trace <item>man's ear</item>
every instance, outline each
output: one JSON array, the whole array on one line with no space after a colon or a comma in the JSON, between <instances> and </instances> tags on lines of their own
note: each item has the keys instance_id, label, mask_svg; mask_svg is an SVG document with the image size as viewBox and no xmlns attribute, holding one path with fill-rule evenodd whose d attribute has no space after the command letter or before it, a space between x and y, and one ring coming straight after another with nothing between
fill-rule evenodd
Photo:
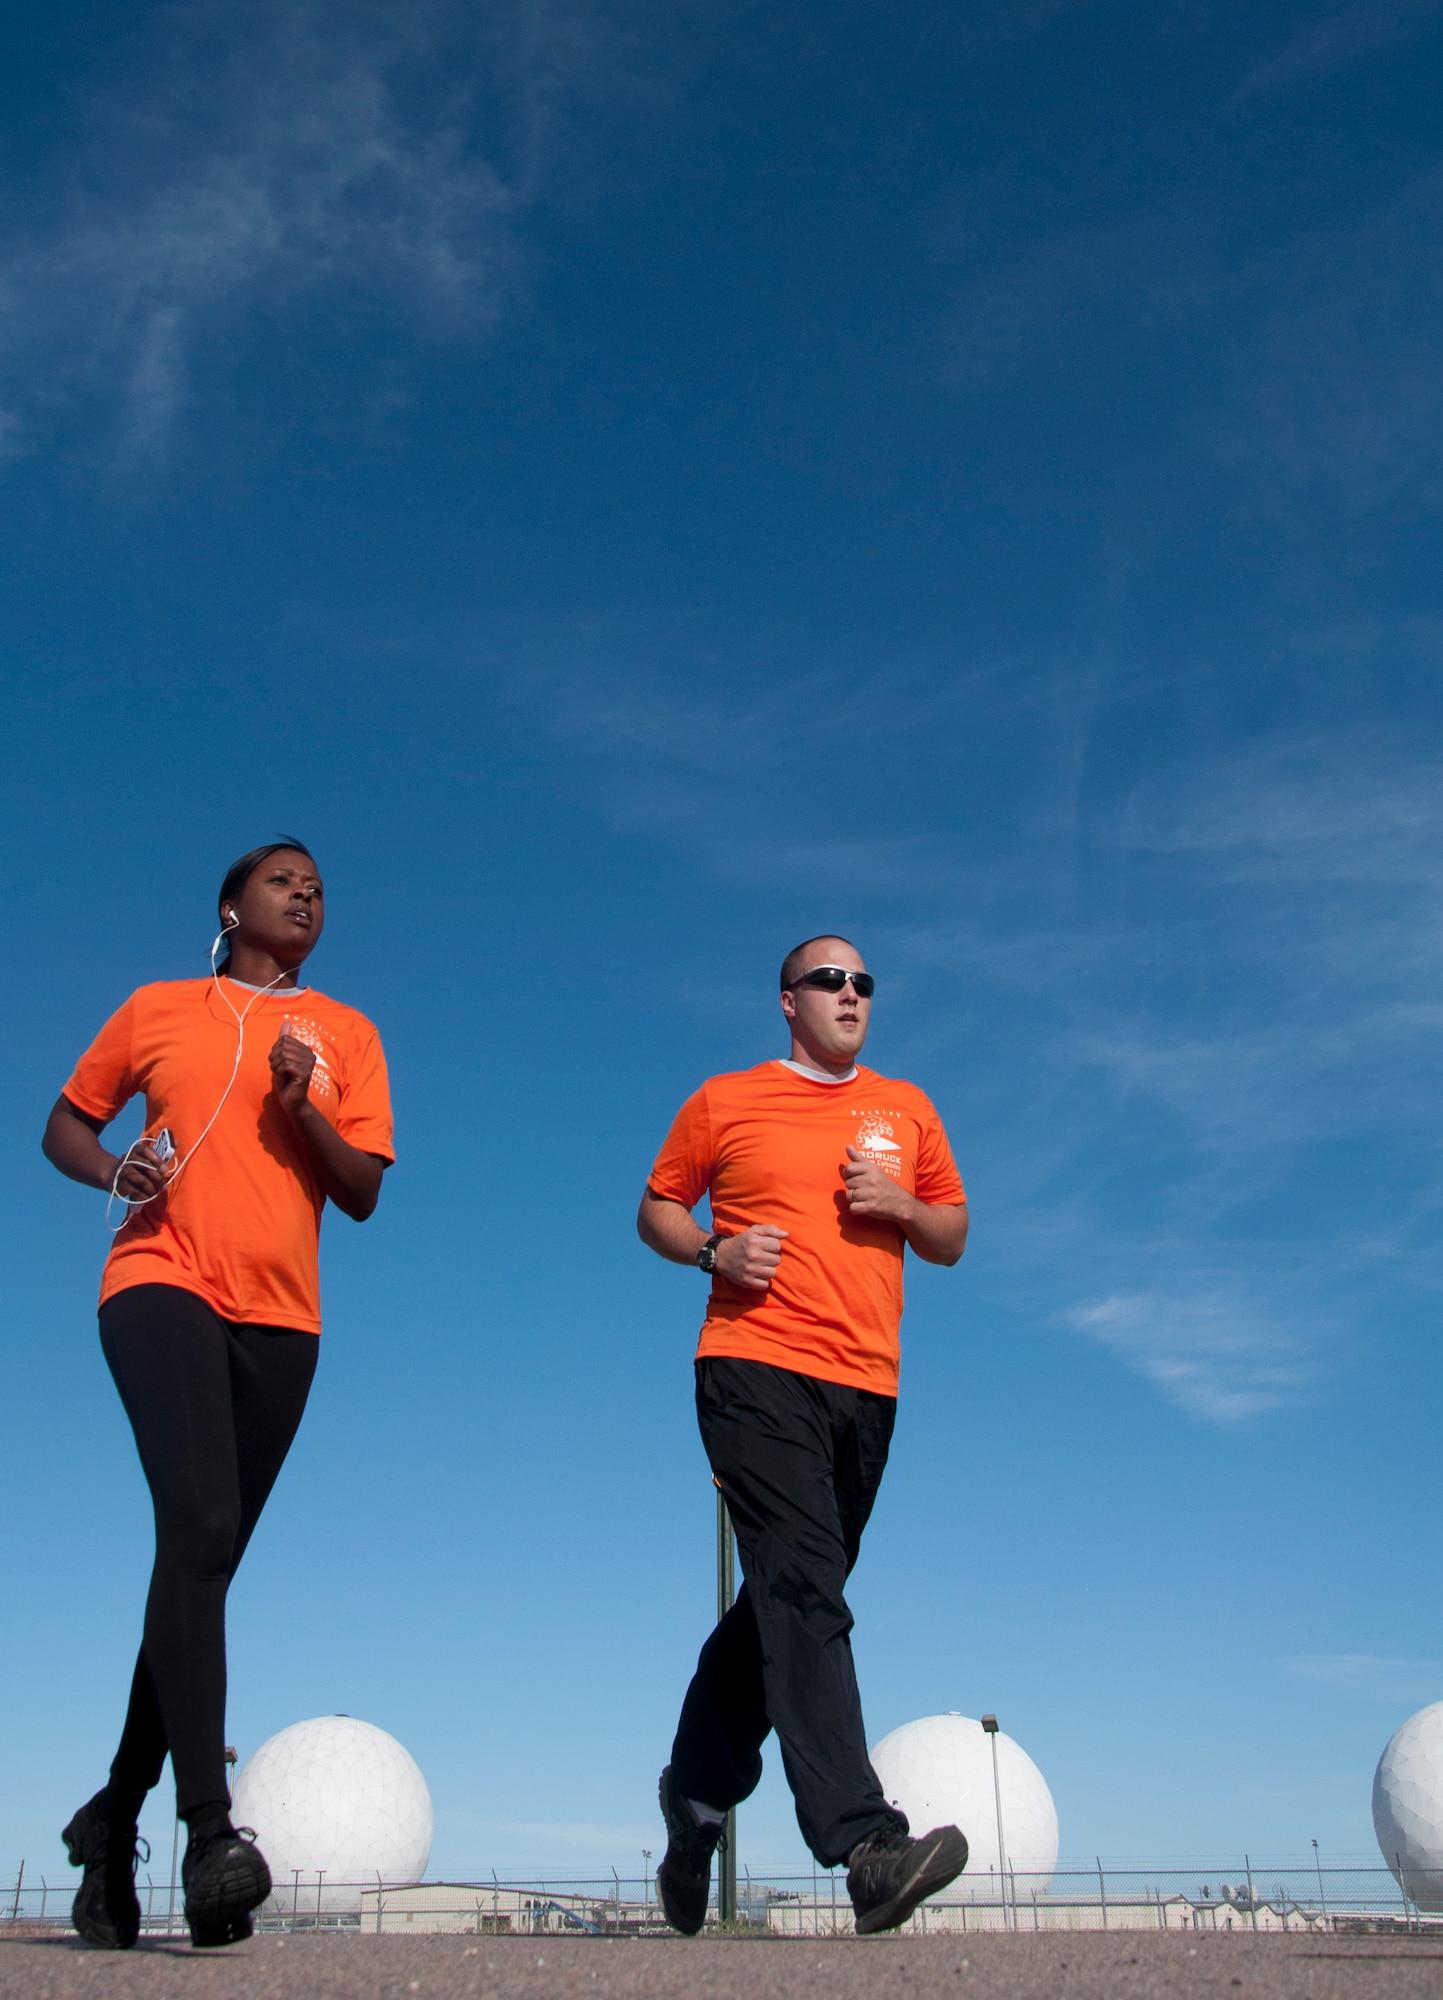
<instances>
[{"instance_id":1,"label":"man's ear","mask_svg":"<svg viewBox=\"0 0 1443 2000\"><path fill-rule=\"evenodd\" d=\"M782 1012L789 1021L794 1020L796 1015L796 1003L794 993L784 989L780 995Z\"/></svg>"}]
</instances>

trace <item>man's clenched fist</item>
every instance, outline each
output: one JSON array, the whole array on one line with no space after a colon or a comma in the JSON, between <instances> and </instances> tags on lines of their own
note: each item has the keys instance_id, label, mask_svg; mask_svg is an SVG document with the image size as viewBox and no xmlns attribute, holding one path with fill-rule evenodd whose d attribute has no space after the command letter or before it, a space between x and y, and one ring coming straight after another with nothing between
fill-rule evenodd
<instances>
[{"instance_id":1,"label":"man's clenched fist","mask_svg":"<svg viewBox=\"0 0 1443 2000\"><path fill-rule=\"evenodd\" d=\"M851 1214L855 1217L906 1223L917 1205L914 1199L873 1160L849 1144L846 1148L848 1159L841 1169Z\"/></svg>"},{"instance_id":2,"label":"man's clenched fist","mask_svg":"<svg viewBox=\"0 0 1443 2000\"><path fill-rule=\"evenodd\" d=\"M768 1290L780 1262L783 1241L789 1232L770 1225L756 1225L726 1239L716 1247L715 1269L729 1282L751 1289Z\"/></svg>"}]
</instances>

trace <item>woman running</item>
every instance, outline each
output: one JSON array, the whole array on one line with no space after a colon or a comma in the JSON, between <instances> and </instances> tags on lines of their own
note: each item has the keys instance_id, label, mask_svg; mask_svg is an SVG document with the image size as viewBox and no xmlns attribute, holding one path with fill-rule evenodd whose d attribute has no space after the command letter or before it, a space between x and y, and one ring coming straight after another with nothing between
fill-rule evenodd
<instances>
[{"instance_id":1,"label":"woman running","mask_svg":"<svg viewBox=\"0 0 1443 2000\"><path fill-rule=\"evenodd\" d=\"M394 1159L387 1070L376 1028L360 1014L297 980L324 927L323 884L304 844L286 839L245 854L223 878L211 977L144 985L124 1003L82 1058L50 1115L43 1150L62 1174L108 1193L125 1215L104 1271L99 1314L101 1345L131 1425L154 1505L157 1549L127 1714L107 1785L78 1810L63 1834L71 1862L85 1871L73 1908L74 1927L94 1946L130 1948L141 1928L135 1881L138 1812L169 1754L188 1838L183 1867L185 1914L195 1946L224 1945L251 1934L250 1912L270 1893L271 1877L252 1835L231 1825L225 1760L225 1595L300 1422L315 1368L319 1333L318 1232L326 1199L360 1222L375 1210L384 1170ZM118 1158L98 1136L136 1092L146 1096L145 1136Z\"/></svg>"}]
</instances>

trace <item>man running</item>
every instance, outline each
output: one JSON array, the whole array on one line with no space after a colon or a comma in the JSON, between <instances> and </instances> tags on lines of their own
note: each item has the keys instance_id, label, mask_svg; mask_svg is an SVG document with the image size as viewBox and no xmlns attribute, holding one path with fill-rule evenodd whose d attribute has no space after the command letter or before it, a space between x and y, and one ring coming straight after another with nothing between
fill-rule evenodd
<instances>
[{"instance_id":1,"label":"man running","mask_svg":"<svg viewBox=\"0 0 1443 2000\"><path fill-rule=\"evenodd\" d=\"M955 1265L964 1251L968 1222L965 1195L937 1112L919 1089L858 1066L875 983L852 944L829 934L798 945L781 966L781 1006L791 1031L791 1057L711 1079L682 1106L649 1178L637 1220L642 1241L669 1261L700 1266L714 1281L696 1360L697 1409L703 1442L735 1527L746 1583L703 1647L659 1790L669 1841L656 1883L667 1921L690 1936L705 1922L713 1855L729 1809L752 1793L762 1773L761 1744L775 1728L804 1840L823 1867L845 1862L859 1935L894 1928L966 1866L967 1840L952 1825L911 1840L906 1817L887 1802L869 1760L849 1638L853 1621L843 1593L884 1472L895 1416L904 1246L932 1264ZM701 1229L690 1211L708 1193L714 1233Z\"/></svg>"}]
</instances>

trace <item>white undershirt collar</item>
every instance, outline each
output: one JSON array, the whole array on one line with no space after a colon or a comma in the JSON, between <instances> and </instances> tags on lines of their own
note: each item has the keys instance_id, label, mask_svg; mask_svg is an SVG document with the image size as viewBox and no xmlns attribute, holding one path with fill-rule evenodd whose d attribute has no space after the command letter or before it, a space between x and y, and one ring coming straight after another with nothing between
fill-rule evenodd
<instances>
[{"instance_id":1,"label":"white undershirt collar","mask_svg":"<svg viewBox=\"0 0 1443 2000\"><path fill-rule=\"evenodd\" d=\"M777 1059L781 1065L809 1081L829 1085L840 1085L854 1081L860 1072L855 1064L847 1074L839 1076L819 1071L814 1068L791 1059Z\"/></svg>"}]
</instances>

